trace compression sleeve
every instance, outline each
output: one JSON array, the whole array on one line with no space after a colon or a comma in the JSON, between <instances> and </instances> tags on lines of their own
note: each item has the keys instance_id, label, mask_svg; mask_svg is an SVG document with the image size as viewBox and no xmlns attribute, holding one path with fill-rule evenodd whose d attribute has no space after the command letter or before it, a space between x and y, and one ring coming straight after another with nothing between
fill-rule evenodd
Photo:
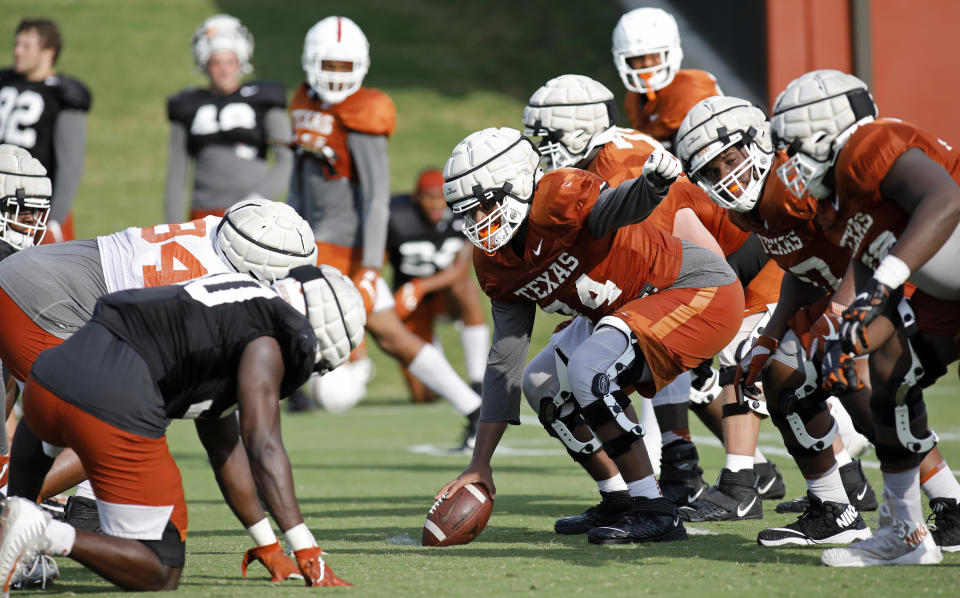
<instances>
[{"instance_id":1,"label":"compression sleeve","mask_svg":"<svg viewBox=\"0 0 960 598\"><path fill-rule=\"evenodd\" d=\"M188 164L187 143L187 134L184 125L178 122L171 121L168 151L168 164L165 188L164 205L164 222L173 223L184 221L185 216L186 190Z\"/></svg>"},{"instance_id":2,"label":"compression sleeve","mask_svg":"<svg viewBox=\"0 0 960 598\"><path fill-rule=\"evenodd\" d=\"M389 215L389 167L386 144L387 138L382 135L370 135L352 132L348 134L348 147L357 170L362 203L361 218L363 229L363 249L362 266L378 270L382 269Z\"/></svg>"},{"instance_id":3,"label":"compression sleeve","mask_svg":"<svg viewBox=\"0 0 960 598\"><path fill-rule=\"evenodd\" d=\"M293 165L293 152L289 145L292 138L291 122L288 113L282 108L272 108L265 114L264 125L267 139L273 152L274 161L272 166L267 172L254 191L264 197L275 199L279 198L282 192L289 182Z\"/></svg>"},{"instance_id":4,"label":"compression sleeve","mask_svg":"<svg viewBox=\"0 0 960 598\"><path fill-rule=\"evenodd\" d=\"M87 128L86 112L79 110L63 110L58 114L54 127L54 148L56 159L56 173L50 173L53 184L52 205L48 219L62 223L65 220L73 204L83 172L85 155Z\"/></svg>"},{"instance_id":5,"label":"compression sleeve","mask_svg":"<svg viewBox=\"0 0 960 598\"><path fill-rule=\"evenodd\" d=\"M591 234L596 238L602 237L624 226L639 222L648 216L661 201L660 197L647 182L643 176L625 181L616 187L603 189L600 194L588 217L587 222Z\"/></svg>"},{"instance_id":6,"label":"compression sleeve","mask_svg":"<svg viewBox=\"0 0 960 598\"><path fill-rule=\"evenodd\" d=\"M496 422L505 421L519 425L522 378L536 313L536 305L531 303L507 303L494 300L491 304L494 327L492 343L483 380L482 389L481 421Z\"/></svg>"}]
</instances>

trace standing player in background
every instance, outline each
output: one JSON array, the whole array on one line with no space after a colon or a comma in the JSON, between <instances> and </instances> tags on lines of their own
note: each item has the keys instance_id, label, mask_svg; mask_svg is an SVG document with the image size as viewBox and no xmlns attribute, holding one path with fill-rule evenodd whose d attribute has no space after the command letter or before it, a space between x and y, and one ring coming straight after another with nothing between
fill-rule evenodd
<instances>
[{"instance_id":1,"label":"standing player in background","mask_svg":"<svg viewBox=\"0 0 960 598\"><path fill-rule=\"evenodd\" d=\"M63 45L58 25L51 19L38 18L22 20L17 28L13 54L14 68L0 71L0 142L24 147L44 166L53 185L53 196L44 242L49 243L73 239L74 235L71 210L83 172L87 129L87 114L91 106L91 94L79 80L57 73L54 66Z\"/></svg>"},{"instance_id":2,"label":"standing player in background","mask_svg":"<svg viewBox=\"0 0 960 598\"><path fill-rule=\"evenodd\" d=\"M191 46L197 70L207 76L210 84L208 89L190 88L169 98L167 108L171 125L164 209L166 223L183 221L189 160L194 159L194 174L190 206L190 221L209 215L222 216L228 207L252 194L276 200L289 182L293 157L289 145L291 129L286 107L286 90L281 84L264 80L241 82L242 77L251 72L254 41L248 30L234 17L220 14L206 19L194 33ZM272 167L267 160L268 147L272 149L274 161Z\"/></svg>"},{"instance_id":3,"label":"standing player in background","mask_svg":"<svg viewBox=\"0 0 960 598\"><path fill-rule=\"evenodd\" d=\"M389 211L389 170L386 141L395 128L396 115L393 101L381 91L361 86L369 65L369 44L361 29L347 17L331 16L316 23L306 35L302 63L307 79L297 90L291 103L296 157L288 201L313 227L320 263L332 265L352 277L364 296L368 311L367 328L379 346L436 394L446 397L467 420L468 433L472 431L473 421L468 418L480 406L480 397L461 379L439 351L405 328L394 310L393 294L381 274L385 253ZM337 410L348 409L364 396L372 365L364 351L357 352L353 361L310 384L317 402Z\"/></svg>"},{"instance_id":4,"label":"standing player in background","mask_svg":"<svg viewBox=\"0 0 960 598\"><path fill-rule=\"evenodd\" d=\"M489 346L489 329L486 323L478 289L471 274L473 246L466 242L461 232L463 218L452 214L442 196L443 176L439 170L427 169L418 176L415 192L408 195L393 196L391 202L387 244L389 258L394 272L394 295L397 313L405 326L426 342L434 342L434 323L439 316L448 315L461 323L460 331L468 379L475 392L479 394ZM436 395L424 387L422 383L403 370L414 401L420 403L435 400ZM470 416L474 419L480 415L478 411Z\"/></svg>"}]
</instances>

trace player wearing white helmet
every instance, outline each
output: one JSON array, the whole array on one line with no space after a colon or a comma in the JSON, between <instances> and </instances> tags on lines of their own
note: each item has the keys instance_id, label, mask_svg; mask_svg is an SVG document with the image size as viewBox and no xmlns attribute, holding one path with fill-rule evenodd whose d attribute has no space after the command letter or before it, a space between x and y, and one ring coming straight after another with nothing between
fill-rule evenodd
<instances>
[{"instance_id":1,"label":"player wearing white helmet","mask_svg":"<svg viewBox=\"0 0 960 598\"><path fill-rule=\"evenodd\" d=\"M389 173L386 144L396 125L394 102L381 91L361 85L370 65L369 44L361 28L347 17L331 16L316 23L305 36L302 64L306 77L291 103L296 159L288 201L312 225L322 263L332 264L351 277L364 294L369 313L368 328L377 344L435 393L446 398L468 420L467 429L472 430L481 398L461 379L438 350L406 329L395 313L393 295L380 273L384 261L389 213ZM310 384L317 401L338 411L350 408L364 396L372 364L362 351L355 354L353 363Z\"/></svg>"},{"instance_id":2,"label":"player wearing white helmet","mask_svg":"<svg viewBox=\"0 0 960 598\"><path fill-rule=\"evenodd\" d=\"M688 109L703 98L722 94L712 74L700 70L680 68L683 55L677 23L673 16L659 8L638 8L625 13L614 28L612 48L614 64L627 90L625 101L626 112L632 127L657 139L668 148L672 148L676 131Z\"/></svg>"},{"instance_id":3,"label":"player wearing white helmet","mask_svg":"<svg viewBox=\"0 0 960 598\"><path fill-rule=\"evenodd\" d=\"M776 100L771 121L772 131L790 158L776 172L792 195L812 194L817 223L830 245L824 253L840 249L851 251L857 297L844 312L838 340L828 344L822 372L824 387L835 392L851 392L863 387L853 366L855 356L870 354L871 409L877 430L876 445L883 472L885 501L876 538L849 548L828 550L821 556L824 563L834 566L859 566L936 563L942 559L940 550L960 550L959 542L938 527L931 536L923 522L919 491L919 464L937 443L936 435L929 431L921 390L946 371L946 366L957 359L956 339L960 333L960 282L955 265L960 248L960 155L951 145L914 125L894 119L877 119L877 108L863 80L839 71L821 70L808 73L792 81ZM935 484L946 494L935 499L938 516L956 521L960 487L953 475L944 475ZM918 287L908 301L902 298L907 280Z\"/></svg>"},{"instance_id":4,"label":"player wearing white helmet","mask_svg":"<svg viewBox=\"0 0 960 598\"><path fill-rule=\"evenodd\" d=\"M195 32L191 44L196 69L208 78L208 88L189 88L169 98L167 104L170 132L164 211L167 222L177 222L184 219L189 163L194 162L194 177L191 183L190 220L210 215L221 216L229 206L246 197L259 196L277 199L288 183L293 161L291 147L291 127L286 108L286 91L282 84L266 80L243 81L242 77L252 71L254 40L247 28L236 18L221 14L206 19ZM272 151L272 165L268 159Z\"/></svg>"},{"instance_id":5,"label":"player wearing white helmet","mask_svg":"<svg viewBox=\"0 0 960 598\"><path fill-rule=\"evenodd\" d=\"M295 494L291 466L282 444L279 400L303 383L313 371L333 368L344 362L363 335L364 313L362 299L351 281L330 267L297 267L273 289L237 273L212 274L177 285L121 291L98 299L94 316L69 339L38 357L25 388L24 413L16 437L10 497L3 502L0 550L0 575L6 595L12 570L22 558L40 554L71 557L126 590L176 590L184 564L187 515L180 473L170 454L165 433L171 419L193 419L228 505L258 544L243 557L242 573L251 559L261 560L271 571L275 582L294 575L310 586L347 586L326 564L312 532L305 526ZM74 448L100 499L102 536L52 519L33 502L53 461L47 456L62 447ZM281 529L296 562L285 555L264 510L267 508Z\"/></svg>"},{"instance_id":6,"label":"player wearing white helmet","mask_svg":"<svg viewBox=\"0 0 960 598\"><path fill-rule=\"evenodd\" d=\"M495 495L490 459L508 424L518 422L521 390L535 405L542 423L594 477L600 490L611 495L603 504L604 520L588 531L590 543L613 544L686 539L675 505L661 495L642 438L643 431L621 386L634 385L647 397L727 344L737 327L730 323L743 312L742 291L727 263L710 251L667 234L643 220L660 201L681 172L676 159L661 150L653 152L641 170L642 174L611 189L603 179L587 170L557 169L544 175L539 167L541 157L531 141L514 129L492 128L473 133L456 146L444 169L444 194L453 211L465 216L464 233L480 250L473 255L480 286L492 300L494 338L483 386L482 415L472 461L459 478L446 484L437 496L471 482L481 483ZM544 311L577 316L523 369L537 305ZM663 317L676 309L684 310L690 301L697 302L696 314L682 322Z\"/></svg>"},{"instance_id":7,"label":"player wearing white helmet","mask_svg":"<svg viewBox=\"0 0 960 598\"><path fill-rule=\"evenodd\" d=\"M0 223L2 227L0 231L0 260L14 252L40 243L46 232L46 223L51 204L52 185L50 180L46 175L46 169L27 150L4 143L0 148Z\"/></svg>"}]
</instances>

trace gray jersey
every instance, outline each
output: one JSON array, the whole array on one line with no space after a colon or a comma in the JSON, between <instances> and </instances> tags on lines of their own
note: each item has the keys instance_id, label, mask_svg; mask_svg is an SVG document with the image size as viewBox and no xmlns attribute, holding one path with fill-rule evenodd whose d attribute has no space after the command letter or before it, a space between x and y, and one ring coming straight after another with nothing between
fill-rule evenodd
<instances>
[{"instance_id":1,"label":"gray jersey","mask_svg":"<svg viewBox=\"0 0 960 598\"><path fill-rule=\"evenodd\" d=\"M35 322L45 331L58 338L64 339L69 337L91 318L96 300L107 293L97 240L87 239L34 247L17 253L0 262L0 286L15 303Z\"/></svg>"}]
</instances>

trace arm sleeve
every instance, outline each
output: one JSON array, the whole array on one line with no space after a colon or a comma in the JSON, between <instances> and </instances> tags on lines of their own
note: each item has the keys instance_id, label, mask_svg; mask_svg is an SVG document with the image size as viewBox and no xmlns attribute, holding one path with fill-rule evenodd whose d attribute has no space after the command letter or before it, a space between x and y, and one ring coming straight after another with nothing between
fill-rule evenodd
<instances>
[{"instance_id":1,"label":"arm sleeve","mask_svg":"<svg viewBox=\"0 0 960 598\"><path fill-rule=\"evenodd\" d=\"M171 122L168 152L168 162L164 201L164 222L183 222L185 215L186 191L188 162L187 147L187 135L185 127L180 122Z\"/></svg>"},{"instance_id":2,"label":"arm sleeve","mask_svg":"<svg viewBox=\"0 0 960 598\"><path fill-rule=\"evenodd\" d=\"M491 305L494 327L493 338L482 385L481 421L494 422L506 421L515 424L519 424L522 378L531 336L536 309L536 305L531 303L506 303L492 300Z\"/></svg>"},{"instance_id":3,"label":"arm sleeve","mask_svg":"<svg viewBox=\"0 0 960 598\"><path fill-rule=\"evenodd\" d=\"M293 153L289 146L292 135L290 119L286 111L281 108L274 108L267 111L264 119L264 123L267 140L271 143L274 157L274 163L254 191L262 196L273 199L278 199L289 182L293 164Z\"/></svg>"},{"instance_id":4,"label":"arm sleeve","mask_svg":"<svg viewBox=\"0 0 960 598\"><path fill-rule=\"evenodd\" d=\"M600 194L588 217L587 222L591 234L596 238L602 237L624 226L639 222L648 216L661 201L660 197L647 182L643 176L623 182L617 187L603 189Z\"/></svg>"},{"instance_id":5,"label":"arm sleeve","mask_svg":"<svg viewBox=\"0 0 960 598\"><path fill-rule=\"evenodd\" d=\"M56 172L52 173L53 183L53 201L48 219L63 223L71 208L83 173L85 154L87 127L86 112L79 110L63 110L57 117L54 127L54 149L56 157Z\"/></svg>"},{"instance_id":6,"label":"arm sleeve","mask_svg":"<svg viewBox=\"0 0 960 598\"><path fill-rule=\"evenodd\" d=\"M362 266L379 270L382 269L389 215L389 168L386 145L387 138L382 135L370 135L352 132L348 136L348 147L358 173L362 205L363 247Z\"/></svg>"}]
</instances>

